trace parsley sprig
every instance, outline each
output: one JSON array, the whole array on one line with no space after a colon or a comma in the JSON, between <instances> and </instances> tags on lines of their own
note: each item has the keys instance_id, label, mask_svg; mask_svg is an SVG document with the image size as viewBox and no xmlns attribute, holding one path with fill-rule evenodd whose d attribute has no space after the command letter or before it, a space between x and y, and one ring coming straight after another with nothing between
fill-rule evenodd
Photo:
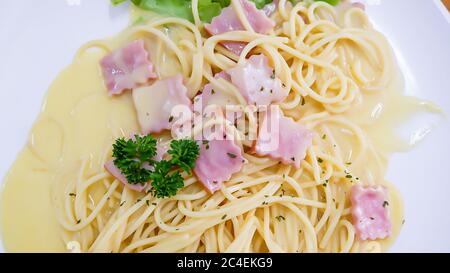
<instances>
[{"instance_id":1,"label":"parsley sprig","mask_svg":"<svg viewBox=\"0 0 450 273\"><path fill-rule=\"evenodd\" d=\"M160 198L175 196L179 189L184 186L184 181L179 171L175 171L174 173L170 174L170 172L173 166L171 162L164 160L162 160L155 165L155 171L151 174L152 182L152 189L150 190L155 197Z\"/></svg>"},{"instance_id":2,"label":"parsley sprig","mask_svg":"<svg viewBox=\"0 0 450 273\"><path fill-rule=\"evenodd\" d=\"M181 140L172 140L168 153L172 158L168 160L155 161L153 158L157 155L157 141L152 135L142 136L135 135L133 139L126 140L123 138L117 139L113 146L113 151L114 163L120 170L127 179L128 183L135 185L151 182L152 187L150 191L155 197L161 198L170 197L176 195L177 191L184 186L184 180L178 168L190 174L199 155L199 146L195 141L187 139Z\"/></svg>"},{"instance_id":3,"label":"parsley sprig","mask_svg":"<svg viewBox=\"0 0 450 273\"><path fill-rule=\"evenodd\" d=\"M187 173L190 174L192 169L195 167L195 162L199 155L199 148L196 142L192 141L180 140L175 140L171 142L170 148L172 148L167 152L172 156L171 161L172 165L177 165Z\"/></svg>"},{"instance_id":4,"label":"parsley sprig","mask_svg":"<svg viewBox=\"0 0 450 273\"><path fill-rule=\"evenodd\" d=\"M115 166L119 168L124 176L127 178L128 183L135 185L136 184L145 184L150 178L151 172L148 168L144 168L146 162L153 166L153 158L156 154L156 140L152 135L144 136L135 135L133 139L126 140L123 138L118 139L113 145L113 154Z\"/></svg>"}]
</instances>

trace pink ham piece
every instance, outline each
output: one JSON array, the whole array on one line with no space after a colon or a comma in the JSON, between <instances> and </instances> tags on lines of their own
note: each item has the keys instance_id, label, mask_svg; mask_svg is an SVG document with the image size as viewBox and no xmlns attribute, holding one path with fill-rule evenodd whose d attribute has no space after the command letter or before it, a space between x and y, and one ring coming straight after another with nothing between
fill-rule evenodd
<instances>
[{"instance_id":1,"label":"pink ham piece","mask_svg":"<svg viewBox=\"0 0 450 273\"><path fill-rule=\"evenodd\" d=\"M231 4L229 7L223 9L220 15L213 18L211 24L206 24L205 29L212 35L216 35L232 31L246 30L245 29L238 17ZM269 19L263 11L257 9L254 3L247 0L239 0L247 19L255 32L265 34L273 28L275 24L271 19ZM247 43L230 41L222 43L223 46L236 55L240 55L246 44Z\"/></svg>"},{"instance_id":2,"label":"pink ham piece","mask_svg":"<svg viewBox=\"0 0 450 273\"><path fill-rule=\"evenodd\" d=\"M196 165L194 171L200 181L210 193L214 193L222 187L222 183L230 179L233 174L240 171L245 161L243 157L241 148L230 138L222 139L214 137L210 137L210 140L204 141L199 143L200 147L200 155L196 162Z\"/></svg>"},{"instance_id":3,"label":"pink ham piece","mask_svg":"<svg viewBox=\"0 0 450 273\"><path fill-rule=\"evenodd\" d=\"M351 4L353 5L351 6L362 9L363 10L365 10L365 5L363 3L359 2L355 2Z\"/></svg>"},{"instance_id":4,"label":"pink ham piece","mask_svg":"<svg viewBox=\"0 0 450 273\"><path fill-rule=\"evenodd\" d=\"M144 185L139 184L133 185L134 184L129 184L126 178L121 172L115 165L113 160L109 160L111 161L106 162L104 167L109 173L120 181L127 187L132 190L139 192L141 192L147 187L148 183L142 184Z\"/></svg>"},{"instance_id":5,"label":"pink ham piece","mask_svg":"<svg viewBox=\"0 0 450 273\"><path fill-rule=\"evenodd\" d=\"M290 118L284 117L278 107L272 106L269 111L263 113L262 121L259 128L258 136L255 147L256 154L263 156L268 156L274 159L282 161L282 163L295 166L296 168L300 168L301 161L306 157L307 150L312 144L313 133Z\"/></svg>"},{"instance_id":6,"label":"pink ham piece","mask_svg":"<svg viewBox=\"0 0 450 273\"><path fill-rule=\"evenodd\" d=\"M233 105L237 105L238 103L234 98L229 95L219 91L215 90L213 84L209 83L204 86L204 87L201 93L194 98L194 103L201 99L202 104L202 108L203 108L209 105L216 105L220 106ZM214 79L219 79L221 78L227 81L231 81L230 76L226 73L222 71L222 72L216 74Z\"/></svg>"},{"instance_id":7,"label":"pink ham piece","mask_svg":"<svg viewBox=\"0 0 450 273\"><path fill-rule=\"evenodd\" d=\"M383 239L391 235L391 224L389 216L388 203L388 193L387 188L380 186L375 186L365 187L358 185L352 187L351 196L352 209L351 210L353 221L357 235L360 240L370 240Z\"/></svg>"},{"instance_id":8,"label":"pink ham piece","mask_svg":"<svg viewBox=\"0 0 450 273\"><path fill-rule=\"evenodd\" d=\"M227 116L226 118L232 122L242 117L243 115L242 111L238 110L234 110L226 109L227 106L234 106L239 105L239 101L230 94L223 92L219 90L215 90L213 84L209 83L204 86L204 87L201 93L194 98L194 111L200 112L200 110L205 110L205 108L213 106L213 105L221 107L223 111L227 110L226 112ZM214 78L218 79L222 78L230 82L232 78L225 72L223 71L216 74Z\"/></svg>"},{"instance_id":9,"label":"pink ham piece","mask_svg":"<svg viewBox=\"0 0 450 273\"><path fill-rule=\"evenodd\" d=\"M115 51L103 58L100 63L102 68L102 70L106 85L111 95L120 95L124 90L128 90L134 88L139 84L145 83L149 79L153 79L157 77L153 70L153 64L149 61L148 52L144 49L144 40L136 40L125 47Z\"/></svg>"},{"instance_id":10,"label":"pink ham piece","mask_svg":"<svg viewBox=\"0 0 450 273\"><path fill-rule=\"evenodd\" d=\"M129 183L128 182L126 178L122 173L119 168L115 167L114 160L109 160L111 161L106 162L104 166L107 171L121 182L127 187L132 190L139 192L142 192L148 185L148 183L142 184L138 184L134 185ZM158 161L162 160L164 156L167 152L168 150L168 146L159 141L157 144L157 154L154 158L154 160ZM146 168L151 169L154 167L149 166L147 167L143 167Z\"/></svg>"},{"instance_id":11,"label":"pink ham piece","mask_svg":"<svg viewBox=\"0 0 450 273\"><path fill-rule=\"evenodd\" d=\"M133 90L133 98L138 117L138 120L143 134L157 133L171 129L172 123L175 119L172 115L176 107L183 108L190 112L192 108L192 104L187 94L187 89L183 84L183 78L181 74L162 80L155 81L154 85L137 88Z\"/></svg>"},{"instance_id":12,"label":"pink ham piece","mask_svg":"<svg viewBox=\"0 0 450 273\"><path fill-rule=\"evenodd\" d=\"M273 14L275 13L278 8L279 2L279 0L274 0L273 2L265 5L262 9L265 14L269 17Z\"/></svg>"},{"instance_id":13,"label":"pink ham piece","mask_svg":"<svg viewBox=\"0 0 450 273\"><path fill-rule=\"evenodd\" d=\"M284 88L280 79L276 78L272 68L269 66L267 57L261 54L259 55L254 55L249 58L244 65L239 65L227 71L231 78L232 83L236 86L244 97L245 97L249 104L256 105L271 105L269 104L283 101L288 95L288 90Z\"/></svg>"}]
</instances>

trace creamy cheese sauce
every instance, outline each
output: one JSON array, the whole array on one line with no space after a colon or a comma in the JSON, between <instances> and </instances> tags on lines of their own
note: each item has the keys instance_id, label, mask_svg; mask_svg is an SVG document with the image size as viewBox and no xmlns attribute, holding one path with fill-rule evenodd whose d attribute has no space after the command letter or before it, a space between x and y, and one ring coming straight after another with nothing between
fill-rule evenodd
<instances>
[{"instance_id":1,"label":"creamy cheese sauce","mask_svg":"<svg viewBox=\"0 0 450 273\"><path fill-rule=\"evenodd\" d=\"M82 159L91 157L97 159L104 158L105 144L111 145L116 138L128 132L139 131L138 123L130 92L114 98L109 96L104 85L99 65L99 61L104 54L101 50L88 50L61 73L50 87L41 112L31 131L27 144L15 161L4 180L4 189L1 195L1 233L6 252L41 252L45 251L60 252L68 251L61 238L61 229L56 219L52 189L53 183L61 184L75 178ZM368 95L363 98L363 102L348 116L365 130L376 148L382 150L386 157L393 152L404 151L412 147L412 144L397 136L396 129L401 123L416 113L424 111L439 111L434 105L401 95L404 86L399 72L397 77L381 95ZM393 226L393 235L382 241L382 250L386 250L396 238L401 228L403 219L403 208L400 196L394 187L390 186L390 207ZM151 56L159 73L166 76L172 75L179 69L174 69L178 64L172 56L163 54L162 56ZM351 166L352 172L364 176L365 166ZM183 35L172 29L173 35ZM140 18L134 10L133 18ZM93 164L101 164L101 160L96 160Z\"/></svg>"}]
</instances>

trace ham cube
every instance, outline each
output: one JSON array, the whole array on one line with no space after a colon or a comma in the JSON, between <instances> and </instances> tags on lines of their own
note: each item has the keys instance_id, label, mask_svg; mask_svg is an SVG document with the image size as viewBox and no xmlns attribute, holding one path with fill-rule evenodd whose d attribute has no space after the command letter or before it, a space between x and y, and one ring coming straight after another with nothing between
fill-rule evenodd
<instances>
[{"instance_id":1,"label":"ham cube","mask_svg":"<svg viewBox=\"0 0 450 273\"><path fill-rule=\"evenodd\" d=\"M212 35L216 35L232 31L236 31L245 30L237 14L231 5L223 9L220 15L214 17L210 24L205 24L205 29ZM247 19L255 32L265 34L273 28L275 24L262 10L257 9L254 3L247 0L239 0ZM243 42L229 41L231 42L223 42L222 45L230 51L239 56L246 45L247 44Z\"/></svg>"},{"instance_id":2,"label":"ham cube","mask_svg":"<svg viewBox=\"0 0 450 273\"><path fill-rule=\"evenodd\" d=\"M283 101L288 95L288 90L284 88L281 80L276 77L272 68L269 66L267 57L261 54L259 55L254 55L249 58L245 64L237 66L227 71L231 78L232 83L235 85L250 104L258 106L262 105L267 106L274 103Z\"/></svg>"},{"instance_id":3,"label":"ham cube","mask_svg":"<svg viewBox=\"0 0 450 273\"><path fill-rule=\"evenodd\" d=\"M257 141L254 149L256 153L261 156L268 156L285 164L291 165L297 168L300 168L301 161L306 157L307 150L312 144L313 133L301 125L290 118L284 117L281 111L278 107L274 106L267 112L263 113L262 121L260 124Z\"/></svg>"},{"instance_id":4,"label":"ham cube","mask_svg":"<svg viewBox=\"0 0 450 273\"><path fill-rule=\"evenodd\" d=\"M170 130L173 122L174 122L176 117L173 116L176 107L185 109L191 112L192 104L187 94L187 89L183 83L183 78L181 74L162 80L158 80L152 85L138 88L133 90L133 98L138 117L138 120L143 134L158 133L162 132L164 130Z\"/></svg>"},{"instance_id":5,"label":"ham cube","mask_svg":"<svg viewBox=\"0 0 450 273\"><path fill-rule=\"evenodd\" d=\"M153 64L149 61L148 52L144 49L144 40L136 40L125 47L117 50L108 55L101 60L101 66L104 79L110 95L119 95L125 90L129 90L134 88L141 84L146 83L149 79L153 79L157 77L153 70Z\"/></svg>"},{"instance_id":6,"label":"ham cube","mask_svg":"<svg viewBox=\"0 0 450 273\"><path fill-rule=\"evenodd\" d=\"M200 147L200 155L196 162L196 165L194 171L200 181L210 193L214 193L222 187L223 182L229 180L233 174L240 171L245 161L240 148L231 137L224 138L216 137L210 137L210 138L199 143Z\"/></svg>"},{"instance_id":7,"label":"ham cube","mask_svg":"<svg viewBox=\"0 0 450 273\"><path fill-rule=\"evenodd\" d=\"M391 235L392 230L388 207L388 191L386 187L380 186L376 186L364 187L360 185L352 186L351 197L353 223L359 240L372 240L383 239Z\"/></svg>"}]
</instances>

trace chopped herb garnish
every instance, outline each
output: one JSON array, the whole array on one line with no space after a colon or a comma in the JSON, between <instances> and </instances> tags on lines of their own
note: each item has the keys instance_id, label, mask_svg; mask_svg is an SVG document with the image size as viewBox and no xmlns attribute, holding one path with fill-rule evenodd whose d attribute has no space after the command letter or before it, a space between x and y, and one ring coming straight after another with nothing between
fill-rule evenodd
<instances>
[{"instance_id":1,"label":"chopped herb garnish","mask_svg":"<svg viewBox=\"0 0 450 273\"><path fill-rule=\"evenodd\" d=\"M179 171L173 172L175 169L180 168L184 171L189 174L194 167L199 154L199 147L195 141L191 140L172 140L168 153L171 157L170 161L162 160L157 162L152 159L156 156L156 139L150 135L144 136L135 135L133 139L127 140L122 138L117 140L113 146L113 151L114 163L126 177L129 184L135 185L139 184L143 185L151 180L152 187L148 192L159 198L162 198L174 196L180 188L184 187L184 181ZM150 170L147 166L153 166L154 170Z\"/></svg>"},{"instance_id":2,"label":"chopped herb garnish","mask_svg":"<svg viewBox=\"0 0 450 273\"><path fill-rule=\"evenodd\" d=\"M225 220L223 219L227 218L227 215L226 214L222 216L221 220Z\"/></svg>"},{"instance_id":3,"label":"chopped herb garnish","mask_svg":"<svg viewBox=\"0 0 450 273\"><path fill-rule=\"evenodd\" d=\"M169 121L170 124L174 119L174 117L172 116L170 116Z\"/></svg>"},{"instance_id":4,"label":"chopped herb garnish","mask_svg":"<svg viewBox=\"0 0 450 273\"><path fill-rule=\"evenodd\" d=\"M211 91L211 94L215 94L215 90L213 88Z\"/></svg>"},{"instance_id":5,"label":"chopped herb garnish","mask_svg":"<svg viewBox=\"0 0 450 273\"><path fill-rule=\"evenodd\" d=\"M195 163L199 155L199 148L196 142L191 140L173 140L170 145L170 149L168 152L172 157L170 163L173 165L177 165L187 173L190 174L195 165Z\"/></svg>"},{"instance_id":6,"label":"chopped herb garnish","mask_svg":"<svg viewBox=\"0 0 450 273\"><path fill-rule=\"evenodd\" d=\"M127 201L122 201L124 202L121 202L119 206L122 207L126 202Z\"/></svg>"},{"instance_id":7,"label":"chopped herb garnish","mask_svg":"<svg viewBox=\"0 0 450 273\"><path fill-rule=\"evenodd\" d=\"M271 79L275 79L276 78L275 71L274 71L271 76Z\"/></svg>"},{"instance_id":8,"label":"chopped herb garnish","mask_svg":"<svg viewBox=\"0 0 450 273\"><path fill-rule=\"evenodd\" d=\"M152 180L152 192L153 196L160 198L171 197L175 195L180 188L184 187L184 181L179 171L169 174L173 166L169 161L163 160L155 164L155 169L151 176Z\"/></svg>"},{"instance_id":9,"label":"chopped herb garnish","mask_svg":"<svg viewBox=\"0 0 450 273\"><path fill-rule=\"evenodd\" d=\"M324 140L328 137L327 136L325 133L322 137L323 141Z\"/></svg>"},{"instance_id":10,"label":"chopped herb garnish","mask_svg":"<svg viewBox=\"0 0 450 273\"><path fill-rule=\"evenodd\" d=\"M301 105L304 106L306 102L304 97L302 97L301 100Z\"/></svg>"},{"instance_id":11,"label":"chopped herb garnish","mask_svg":"<svg viewBox=\"0 0 450 273\"><path fill-rule=\"evenodd\" d=\"M384 201L383 203L383 207L385 207L389 206L389 202L388 201Z\"/></svg>"},{"instance_id":12,"label":"chopped herb garnish","mask_svg":"<svg viewBox=\"0 0 450 273\"><path fill-rule=\"evenodd\" d=\"M285 217L281 215L274 217L280 222L283 220L285 220Z\"/></svg>"},{"instance_id":13,"label":"chopped herb garnish","mask_svg":"<svg viewBox=\"0 0 450 273\"><path fill-rule=\"evenodd\" d=\"M147 183L150 179L151 171L142 166L146 163L153 163L153 158L156 154L156 140L150 135L144 137L137 135L135 135L134 139L125 140L124 138L121 138L116 141L113 146L113 154L115 166L120 169L122 173L127 179L128 183L134 185Z\"/></svg>"},{"instance_id":14,"label":"chopped herb garnish","mask_svg":"<svg viewBox=\"0 0 450 273\"><path fill-rule=\"evenodd\" d=\"M76 224L80 224L81 222L81 220L77 220Z\"/></svg>"},{"instance_id":15,"label":"chopped herb garnish","mask_svg":"<svg viewBox=\"0 0 450 273\"><path fill-rule=\"evenodd\" d=\"M317 158L318 163L323 163L323 159L321 158Z\"/></svg>"},{"instance_id":16,"label":"chopped herb garnish","mask_svg":"<svg viewBox=\"0 0 450 273\"><path fill-rule=\"evenodd\" d=\"M69 193L69 196L74 197L76 197L76 194L74 193Z\"/></svg>"},{"instance_id":17,"label":"chopped herb garnish","mask_svg":"<svg viewBox=\"0 0 450 273\"><path fill-rule=\"evenodd\" d=\"M345 176L346 178L351 179L352 177L353 176L349 174Z\"/></svg>"},{"instance_id":18,"label":"chopped herb garnish","mask_svg":"<svg viewBox=\"0 0 450 273\"><path fill-rule=\"evenodd\" d=\"M233 159L237 157L235 154L231 153L227 153L227 154L230 158L234 158Z\"/></svg>"},{"instance_id":19,"label":"chopped herb garnish","mask_svg":"<svg viewBox=\"0 0 450 273\"><path fill-rule=\"evenodd\" d=\"M146 205L149 206L150 206L150 201L148 200L146 200Z\"/></svg>"}]
</instances>

